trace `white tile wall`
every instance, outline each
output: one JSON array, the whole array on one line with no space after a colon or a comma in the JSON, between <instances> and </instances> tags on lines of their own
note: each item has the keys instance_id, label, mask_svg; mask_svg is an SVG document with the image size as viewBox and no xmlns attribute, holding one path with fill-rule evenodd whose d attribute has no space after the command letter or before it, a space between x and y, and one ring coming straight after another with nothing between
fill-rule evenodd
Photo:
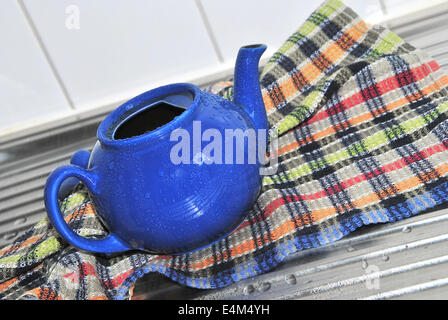
<instances>
[{"instance_id":1,"label":"white tile wall","mask_svg":"<svg viewBox=\"0 0 448 320\"><path fill-rule=\"evenodd\" d=\"M385 5L386 9L388 15L398 15L401 13L408 13L422 7L429 6L441 3L442 2L447 2L443 0L383 0Z\"/></svg>"},{"instance_id":2,"label":"white tile wall","mask_svg":"<svg viewBox=\"0 0 448 320\"><path fill-rule=\"evenodd\" d=\"M2 44L0 55L0 138L7 128L19 129L24 125L35 123L60 115L80 112L124 100L156 86L175 81L183 81L216 72L232 66L238 50L243 45L262 42L268 45L267 57L275 51L324 0L158 0L0 0L0 37ZM368 22L375 23L413 8L420 8L448 0L344 0ZM33 27L47 53L47 59L33 33ZM61 89L65 87L66 97Z\"/></svg>"},{"instance_id":3,"label":"white tile wall","mask_svg":"<svg viewBox=\"0 0 448 320\"><path fill-rule=\"evenodd\" d=\"M152 88L155 83L175 76L209 67L218 61L197 8L193 0L180 1L172 0L155 1L139 0L126 1L120 0L57 0L25 0L24 3L32 18L76 108L83 109L97 106L127 98ZM79 19L79 29L71 28L76 25L75 21ZM70 28L66 28L67 21Z\"/></svg>"},{"instance_id":4,"label":"white tile wall","mask_svg":"<svg viewBox=\"0 0 448 320\"><path fill-rule=\"evenodd\" d=\"M222 55L225 61L233 61L238 48L243 45L262 42L267 44L270 50L266 54L273 53L294 32L298 29L303 22L323 1L319 0L304 1L290 0L243 0L199 0L203 7ZM351 7L364 19L369 22L375 22L381 19L383 15L380 7L379 0L344 0L345 4Z\"/></svg>"},{"instance_id":5,"label":"white tile wall","mask_svg":"<svg viewBox=\"0 0 448 320\"><path fill-rule=\"evenodd\" d=\"M56 114L67 113L70 109L51 70L32 33L19 6L15 0L0 0L0 37L1 41L0 58L0 133L16 125L28 123L44 118L55 116Z\"/></svg>"}]
</instances>

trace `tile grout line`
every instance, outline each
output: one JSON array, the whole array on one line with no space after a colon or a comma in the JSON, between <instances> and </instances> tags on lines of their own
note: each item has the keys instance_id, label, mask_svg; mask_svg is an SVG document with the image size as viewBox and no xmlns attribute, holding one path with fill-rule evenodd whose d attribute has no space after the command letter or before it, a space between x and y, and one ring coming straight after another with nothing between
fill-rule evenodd
<instances>
[{"instance_id":1,"label":"tile grout line","mask_svg":"<svg viewBox=\"0 0 448 320\"><path fill-rule=\"evenodd\" d=\"M210 23L208 19L204 8L201 2L201 0L195 0L195 3L203 22L206 29L207 34L211 42L218 60L220 63L224 63L224 59L221 51L218 44Z\"/></svg>"},{"instance_id":2,"label":"tile grout line","mask_svg":"<svg viewBox=\"0 0 448 320\"><path fill-rule=\"evenodd\" d=\"M388 14L387 6L386 5L385 0L378 0L379 2L380 8L384 16L387 16Z\"/></svg>"},{"instance_id":3,"label":"tile grout line","mask_svg":"<svg viewBox=\"0 0 448 320\"><path fill-rule=\"evenodd\" d=\"M39 34L35 25L22 0L17 0L17 3L21 10L31 30L33 35L37 41L38 45L42 51L51 71L57 82L69 106L72 111L76 109L66 87L63 82L61 77L54 64L44 44L42 39Z\"/></svg>"}]
</instances>

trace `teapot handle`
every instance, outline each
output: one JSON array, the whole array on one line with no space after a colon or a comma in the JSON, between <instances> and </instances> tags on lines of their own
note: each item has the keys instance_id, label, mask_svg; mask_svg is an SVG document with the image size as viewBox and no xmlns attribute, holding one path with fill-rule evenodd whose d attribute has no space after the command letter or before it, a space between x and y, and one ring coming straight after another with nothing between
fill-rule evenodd
<instances>
[{"instance_id":1,"label":"teapot handle","mask_svg":"<svg viewBox=\"0 0 448 320\"><path fill-rule=\"evenodd\" d=\"M54 170L47 179L44 195L45 204L48 216L51 222L55 228L64 239L77 248L88 251L107 254L131 250L117 236L110 234L101 239L90 239L80 236L71 229L65 221L59 207L58 198L58 192L64 180L70 177L75 177L85 184L89 190L94 194L96 190L97 176L90 171L84 169L78 166L72 165L64 165Z\"/></svg>"}]
</instances>

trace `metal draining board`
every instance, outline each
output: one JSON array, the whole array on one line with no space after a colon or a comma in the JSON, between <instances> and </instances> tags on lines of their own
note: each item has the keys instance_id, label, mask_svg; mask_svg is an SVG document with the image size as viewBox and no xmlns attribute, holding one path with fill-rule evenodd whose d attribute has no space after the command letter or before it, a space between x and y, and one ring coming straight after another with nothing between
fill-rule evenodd
<instances>
[{"instance_id":1,"label":"metal draining board","mask_svg":"<svg viewBox=\"0 0 448 320\"><path fill-rule=\"evenodd\" d=\"M448 299L448 208L420 215L397 223L364 227L335 244L300 252L291 256L286 263L273 271L238 283L223 289L205 291L183 287L158 274L150 274L137 281L134 293L136 299L346 299L366 298L371 299L415 298L420 299ZM0 248L10 243L23 231L44 217L43 190L46 178L53 169L68 162L72 153L80 149L90 149L95 142L96 128L107 113L117 106L109 106L105 111L79 121L66 122L0 139ZM389 27L412 44L425 50L436 59L443 68L448 72L448 5L442 5L433 9L395 21L386 22Z\"/></svg>"},{"instance_id":2,"label":"metal draining board","mask_svg":"<svg viewBox=\"0 0 448 320\"><path fill-rule=\"evenodd\" d=\"M240 282L235 285L203 295L198 295L197 299L227 299L234 300L257 299L375 299L411 297L420 297L424 293L426 298L448 298L448 209L443 209L397 223L365 228L338 242L322 247L303 251L296 254L286 263L273 272Z\"/></svg>"}]
</instances>

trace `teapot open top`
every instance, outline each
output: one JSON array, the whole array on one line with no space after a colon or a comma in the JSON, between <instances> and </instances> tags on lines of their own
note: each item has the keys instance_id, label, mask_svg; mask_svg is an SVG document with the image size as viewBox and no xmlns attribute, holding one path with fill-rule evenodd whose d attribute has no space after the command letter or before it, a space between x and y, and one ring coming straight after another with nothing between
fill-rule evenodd
<instances>
[{"instance_id":1,"label":"teapot open top","mask_svg":"<svg viewBox=\"0 0 448 320\"><path fill-rule=\"evenodd\" d=\"M221 160L211 161L205 155L204 141L214 143L218 136L224 137L229 132L247 132L254 129L257 133L268 130L268 123L259 83L258 66L260 57L266 49L266 45L253 45L240 48L235 65L233 102L201 90L193 84L179 83L160 87L144 93L128 101L109 114L101 123L97 132L98 140L90 154L86 151L80 151L74 154L70 165L64 165L54 170L47 179L45 190L45 204L49 218L56 229L69 243L83 250L105 253L113 253L136 249L157 253L175 254L189 252L208 245L226 236L238 227L255 202L261 188L260 168L262 164L258 159L242 163L236 160L238 149L234 144L229 150L215 143L212 155L216 156L220 149L225 153ZM99 239L85 238L72 231L64 220L58 204L58 193L65 180L79 179L89 190L98 215L109 231L107 236ZM256 136L263 155L266 150L266 137ZM246 138L244 139L244 159L250 158Z\"/></svg>"}]
</instances>

